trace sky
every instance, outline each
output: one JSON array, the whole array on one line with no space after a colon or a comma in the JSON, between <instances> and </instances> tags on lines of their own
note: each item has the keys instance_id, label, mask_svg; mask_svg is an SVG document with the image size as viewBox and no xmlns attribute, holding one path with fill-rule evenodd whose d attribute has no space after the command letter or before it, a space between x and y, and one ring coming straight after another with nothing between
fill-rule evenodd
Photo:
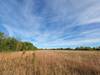
<instances>
[{"instance_id":1,"label":"sky","mask_svg":"<svg viewBox=\"0 0 100 75\"><path fill-rule=\"evenodd\" d=\"M73 48L79 46L100 46L100 0L0 0L0 31L3 32L8 35L14 37L23 41L27 41L31 42L36 46L39 48L60 48L60 47L64 48L69 47Z\"/></svg>"}]
</instances>

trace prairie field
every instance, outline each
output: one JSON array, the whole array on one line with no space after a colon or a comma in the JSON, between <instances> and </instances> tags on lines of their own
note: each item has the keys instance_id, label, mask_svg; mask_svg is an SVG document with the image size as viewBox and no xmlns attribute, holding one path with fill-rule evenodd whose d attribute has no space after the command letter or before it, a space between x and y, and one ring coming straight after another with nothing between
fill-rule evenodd
<instances>
[{"instance_id":1,"label":"prairie field","mask_svg":"<svg viewBox=\"0 0 100 75\"><path fill-rule=\"evenodd\" d=\"M59 51L61 50L57 51L50 51L42 50L44 51L40 50L42 51L28 51L24 52L26 51L20 52L4 52L0 53L0 75L100 75L100 52L98 51Z\"/></svg>"}]
</instances>

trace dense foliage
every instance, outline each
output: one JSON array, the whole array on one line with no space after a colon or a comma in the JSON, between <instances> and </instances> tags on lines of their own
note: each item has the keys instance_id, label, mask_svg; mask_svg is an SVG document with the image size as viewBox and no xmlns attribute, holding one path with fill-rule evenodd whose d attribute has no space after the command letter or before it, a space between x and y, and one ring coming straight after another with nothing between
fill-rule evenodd
<instances>
[{"instance_id":1,"label":"dense foliage","mask_svg":"<svg viewBox=\"0 0 100 75\"><path fill-rule=\"evenodd\" d=\"M38 48L36 47L31 43L29 42L23 42L12 37L5 36L4 33L0 32L0 51L17 51L30 50L36 50Z\"/></svg>"},{"instance_id":2,"label":"dense foliage","mask_svg":"<svg viewBox=\"0 0 100 75\"><path fill-rule=\"evenodd\" d=\"M83 51L81 50L86 51L100 51L100 46L96 47L86 47L80 46L82 47L70 48L56 48L46 49L48 48L44 49L40 49L43 50L75 50L78 51L76 50L80 51L78 50Z\"/></svg>"},{"instance_id":3,"label":"dense foliage","mask_svg":"<svg viewBox=\"0 0 100 75\"><path fill-rule=\"evenodd\" d=\"M100 46L96 47L81 47L83 46L75 48L75 50L100 50Z\"/></svg>"}]
</instances>

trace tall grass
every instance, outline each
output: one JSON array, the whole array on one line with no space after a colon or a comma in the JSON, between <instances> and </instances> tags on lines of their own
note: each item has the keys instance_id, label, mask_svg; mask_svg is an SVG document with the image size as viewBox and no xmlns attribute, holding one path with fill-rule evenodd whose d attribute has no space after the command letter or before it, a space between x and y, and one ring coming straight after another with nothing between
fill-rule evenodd
<instances>
[{"instance_id":1,"label":"tall grass","mask_svg":"<svg viewBox=\"0 0 100 75\"><path fill-rule=\"evenodd\" d=\"M93 51L93 52L88 51L84 52L86 51L69 51L71 52L65 51L38 51L34 52L30 51L28 52L20 52L4 53L0 53L0 75L100 75L100 52Z\"/></svg>"}]
</instances>

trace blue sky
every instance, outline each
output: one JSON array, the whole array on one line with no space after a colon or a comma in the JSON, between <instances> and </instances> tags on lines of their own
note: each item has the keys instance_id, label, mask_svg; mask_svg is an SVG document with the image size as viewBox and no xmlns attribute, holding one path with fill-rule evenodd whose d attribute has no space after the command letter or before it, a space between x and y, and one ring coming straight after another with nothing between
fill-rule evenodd
<instances>
[{"instance_id":1,"label":"blue sky","mask_svg":"<svg viewBox=\"0 0 100 75\"><path fill-rule=\"evenodd\" d=\"M20 39L23 41L29 41L33 43L35 45L40 48L51 48L68 47L87 46L100 46L100 1L98 0L0 0L0 31L4 32L10 36L17 37L15 38Z\"/></svg>"}]
</instances>

